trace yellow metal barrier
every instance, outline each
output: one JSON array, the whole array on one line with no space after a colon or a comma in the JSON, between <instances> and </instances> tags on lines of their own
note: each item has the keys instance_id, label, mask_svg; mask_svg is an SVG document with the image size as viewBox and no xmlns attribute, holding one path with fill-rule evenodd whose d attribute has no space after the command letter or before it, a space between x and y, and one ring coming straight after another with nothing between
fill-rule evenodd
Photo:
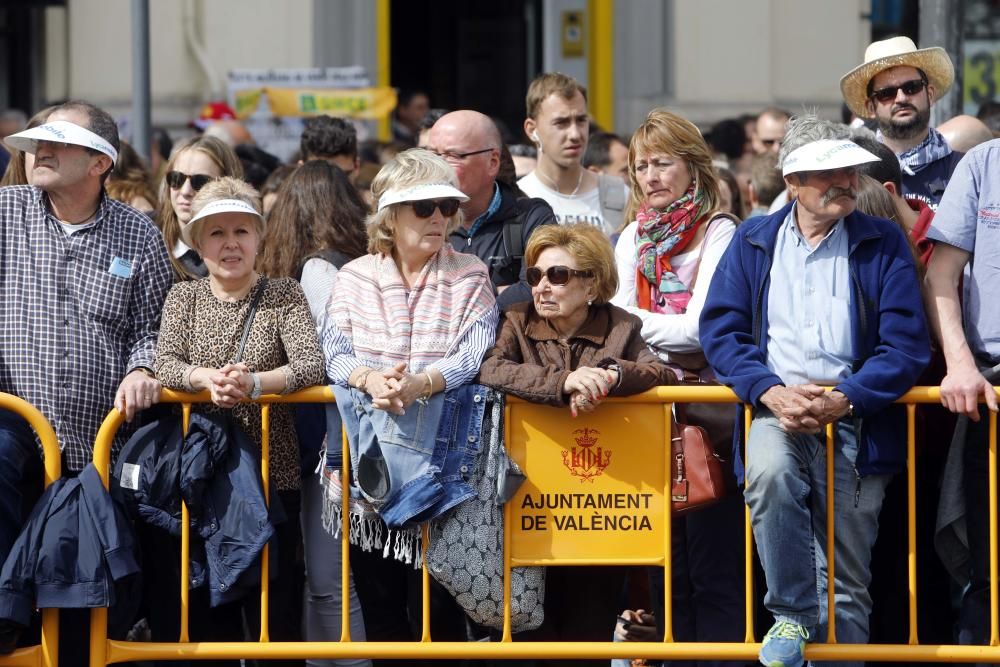
<instances>
[{"instance_id":1,"label":"yellow metal barrier","mask_svg":"<svg viewBox=\"0 0 1000 667\"><path fill-rule=\"evenodd\" d=\"M107 640L107 609L93 609L90 663L93 667L132 660L357 658L420 659L628 658L754 660L759 650L753 631L752 538L748 512L745 543L747 595L745 641L741 643L677 643L672 640L670 577L670 521L666 519L670 476L667 463L661 467L665 479L661 489L662 548L660 556L629 561L663 565L665 571L666 629L663 642L596 643L516 642L510 633L510 608L506 605L504 634L500 642L433 642L430 635L428 570L423 568L423 636L418 642L352 642L350 637L348 599L343 595L342 637L339 642L269 642L267 634L267 577L262 577L262 628L260 642L189 642L187 634L187 575L181 574L182 628L178 643L132 642ZM908 556L910 633L907 644L837 644L833 609L834 593L832 583L828 588L829 629L826 643L809 643L806 652L807 660L839 660L924 662L935 661L968 662L1000 661L997 609L997 535L996 414L990 414L990 468L991 642L989 646L920 645L915 627L917 611L914 429L915 405L940 402L938 387L915 387L897 402L907 404L908 424ZM623 418L613 405L651 406L662 415L667 439L670 435L669 415L674 403L738 403L732 391L722 387L661 387L631 398L609 398L597 412L572 420L564 409L556 419L571 421L571 430L614 428L607 420ZM511 563L554 565L591 562L612 565L620 559L522 556L513 559L512 515L514 502L507 503L504 554L508 600ZM265 396L260 399L264 432L262 458L266 493L269 404L333 402L333 394L328 388L312 388L285 396ZM95 444L94 461L106 485L111 444L123 418L114 411L105 419ZM164 391L160 401L184 404L185 426L191 403L209 401L207 392L195 395ZM522 406L535 410L552 410L509 399L506 426L508 442ZM834 576L832 499L827 508L828 536L828 577ZM833 426L827 428L828 488L833 488L832 468ZM182 567L186 566L188 551L188 528L186 511L182 528ZM342 539L344 590L348 586L349 558L347 540ZM346 440L342 484L348 487ZM517 424L523 431L538 425ZM517 443L511 445L516 459Z\"/></svg>"},{"instance_id":2,"label":"yellow metal barrier","mask_svg":"<svg viewBox=\"0 0 1000 667\"><path fill-rule=\"evenodd\" d=\"M38 437L44 451L44 484L46 488L61 476L61 454L54 429L38 409L20 398L9 394L0 393L0 409L16 413L27 421ZM58 663L58 609L46 609L42 611L41 645L18 649L11 654L0 659L0 667L21 667L36 666L55 667Z\"/></svg>"}]
</instances>

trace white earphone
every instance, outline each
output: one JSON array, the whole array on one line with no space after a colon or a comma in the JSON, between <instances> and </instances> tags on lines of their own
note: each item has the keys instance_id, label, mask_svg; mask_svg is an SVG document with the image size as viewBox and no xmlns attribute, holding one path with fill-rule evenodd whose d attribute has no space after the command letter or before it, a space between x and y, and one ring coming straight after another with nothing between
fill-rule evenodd
<instances>
[{"instance_id":1,"label":"white earphone","mask_svg":"<svg viewBox=\"0 0 1000 667\"><path fill-rule=\"evenodd\" d=\"M530 138L536 142L540 144L540 140L537 133L537 129L533 131Z\"/></svg>"}]
</instances>

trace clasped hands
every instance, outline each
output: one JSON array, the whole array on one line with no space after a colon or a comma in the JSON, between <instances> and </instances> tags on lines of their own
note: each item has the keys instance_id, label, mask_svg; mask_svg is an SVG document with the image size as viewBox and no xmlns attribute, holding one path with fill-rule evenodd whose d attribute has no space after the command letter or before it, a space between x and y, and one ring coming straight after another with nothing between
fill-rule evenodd
<instances>
[{"instance_id":1,"label":"clasped hands","mask_svg":"<svg viewBox=\"0 0 1000 667\"><path fill-rule=\"evenodd\" d=\"M198 368L191 374L190 383L193 388L199 390L209 390L212 402L217 406L224 408L233 408L240 402L248 398L253 388L253 379L247 365L241 362L227 364L218 369L208 368Z\"/></svg>"},{"instance_id":2,"label":"clasped hands","mask_svg":"<svg viewBox=\"0 0 1000 667\"><path fill-rule=\"evenodd\" d=\"M618 382L618 374L617 370L589 367L581 367L569 374L564 382L563 392L569 395L569 405L571 413L574 418L580 413L589 413L595 410L600 403Z\"/></svg>"},{"instance_id":3,"label":"clasped hands","mask_svg":"<svg viewBox=\"0 0 1000 667\"><path fill-rule=\"evenodd\" d=\"M836 390L828 392L822 387L812 384L787 386L775 385L768 389L760 398L760 402L771 410L785 430L793 433L814 434L818 433L828 424L838 420L850 412L850 401L844 394Z\"/></svg>"},{"instance_id":4,"label":"clasped hands","mask_svg":"<svg viewBox=\"0 0 1000 667\"><path fill-rule=\"evenodd\" d=\"M392 367L379 370L366 371L363 382L358 388L369 394L372 398L372 406L377 409L383 410L399 416L404 415L406 409L422 396L428 393L428 377L426 373L414 374L406 372L406 363L402 362Z\"/></svg>"}]
</instances>

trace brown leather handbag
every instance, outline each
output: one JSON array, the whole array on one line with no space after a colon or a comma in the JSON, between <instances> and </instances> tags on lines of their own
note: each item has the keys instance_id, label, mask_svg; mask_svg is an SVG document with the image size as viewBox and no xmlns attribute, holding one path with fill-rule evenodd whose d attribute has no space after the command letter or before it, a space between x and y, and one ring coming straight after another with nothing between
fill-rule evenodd
<instances>
[{"instance_id":1,"label":"brown leather handbag","mask_svg":"<svg viewBox=\"0 0 1000 667\"><path fill-rule=\"evenodd\" d=\"M672 420L671 443L671 497L673 514L680 514L706 506L722 499L726 494L726 486L723 471L723 461L719 458L705 429L699 426L695 426Z\"/></svg>"}]
</instances>

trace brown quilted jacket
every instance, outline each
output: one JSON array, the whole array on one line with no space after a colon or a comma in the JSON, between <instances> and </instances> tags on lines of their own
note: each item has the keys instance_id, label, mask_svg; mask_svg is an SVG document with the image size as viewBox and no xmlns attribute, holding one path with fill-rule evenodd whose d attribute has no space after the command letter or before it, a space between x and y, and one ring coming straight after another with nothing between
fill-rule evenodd
<instances>
[{"instance_id":1,"label":"brown quilted jacket","mask_svg":"<svg viewBox=\"0 0 1000 667\"><path fill-rule=\"evenodd\" d=\"M676 377L647 347L641 336L641 319L612 304L592 305L588 318L574 336L567 340L562 340L548 321L536 314L533 303L515 304L508 309L501 324L495 345L482 364L477 382L512 394L529 401L558 406L567 406L568 395L563 393L563 385L570 372L584 366L601 367L617 364L621 370L621 381L611 392L611 396L627 396L647 390L658 385L676 384Z\"/></svg>"}]
</instances>

